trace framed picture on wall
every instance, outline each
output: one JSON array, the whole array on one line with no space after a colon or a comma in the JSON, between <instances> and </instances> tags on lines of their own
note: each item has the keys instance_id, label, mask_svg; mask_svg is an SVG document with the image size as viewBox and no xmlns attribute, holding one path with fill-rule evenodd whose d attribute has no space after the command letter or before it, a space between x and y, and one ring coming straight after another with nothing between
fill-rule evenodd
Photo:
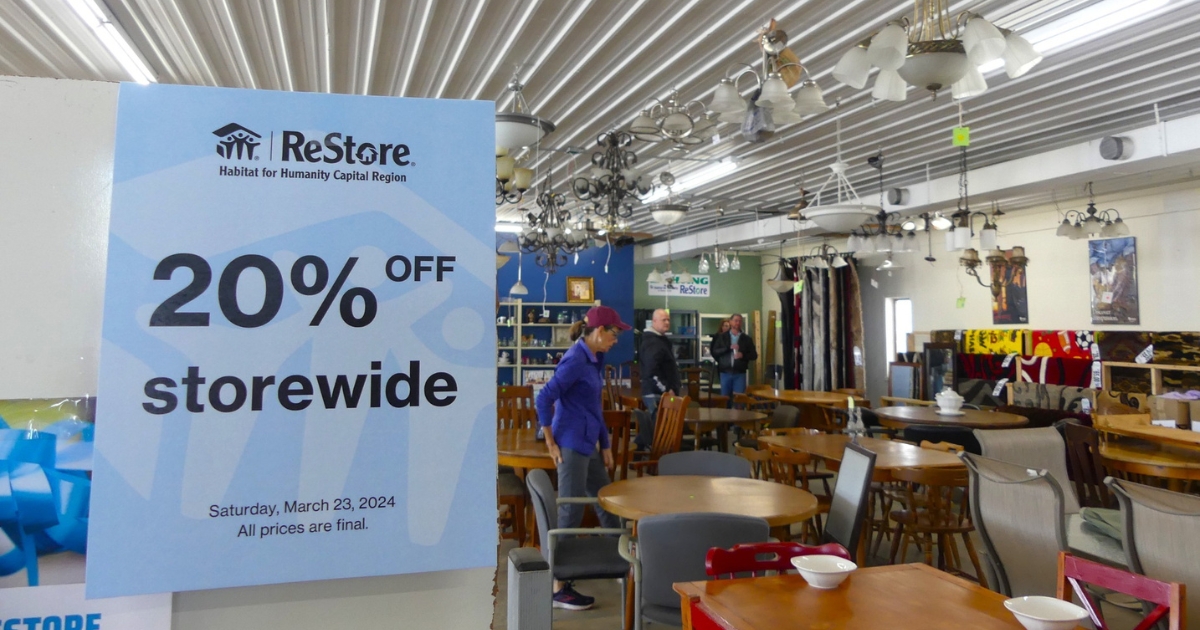
<instances>
[{"instance_id":1,"label":"framed picture on wall","mask_svg":"<svg viewBox=\"0 0 1200 630\"><path fill-rule=\"evenodd\" d=\"M567 297L567 301L571 303L592 303L595 301L594 290L594 281L592 277L568 277L566 291Z\"/></svg>"},{"instance_id":2,"label":"framed picture on wall","mask_svg":"<svg viewBox=\"0 0 1200 630\"><path fill-rule=\"evenodd\" d=\"M955 359L958 346L952 342L929 342L924 344L924 364L926 389L925 398L931 400L944 389L956 390Z\"/></svg>"}]
</instances>

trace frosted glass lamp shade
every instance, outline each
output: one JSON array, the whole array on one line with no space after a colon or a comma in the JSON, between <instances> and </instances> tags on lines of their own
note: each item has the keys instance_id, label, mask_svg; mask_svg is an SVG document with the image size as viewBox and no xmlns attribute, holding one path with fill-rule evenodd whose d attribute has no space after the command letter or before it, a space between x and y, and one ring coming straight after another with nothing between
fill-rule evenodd
<instances>
[{"instance_id":1,"label":"frosted glass lamp shade","mask_svg":"<svg viewBox=\"0 0 1200 630\"><path fill-rule=\"evenodd\" d=\"M1000 58L1003 54L1007 45L1004 35L990 22L980 17L972 17L967 23L963 31L962 42L971 64L978 66Z\"/></svg>"},{"instance_id":2,"label":"frosted glass lamp shade","mask_svg":"<svg viewBox=\"0 0 1200 630\"><path fill-rule=\"evenodd\" d=\"M871 63L866 49L855 45L843 55L835 67L832 73L835 80L854 89L862 89L866 84Z\"/></svg>"},{"instance_id":3,"label":"frosted glass lamp shade","mask_svg":"<svg viewBox=\"0 0 1200 630\"><path fill-rule=\"evenodd\" d=\"M886 235L880 234L872 238L874 245L874 251L879 252L889 252L893 251L893 245L891 239Z\"/></svg>"},{"instance_id":4,"label":"frosted glass lamp shade","mask_svg":"<svg viewBox=\"0 0 1200 630\"><path fill-rule=\"evenodd\" d=\"M532 115L512 112L497 113L495 125L496 133L496 146L510 150L535 144L546 134L554 131L555 127L553 123Z\"/></svg>"},{"instance_id":5,"label":"frosted glass lamp shade","mask_svg":"<svg viewBox=\"0 0 1200 630\"><path fill-rule=\"evenodd\" d=\"M746 117L746 113L744 110L739 112L727 112L719 114L718 121L727 123L742 124ZM742 105L745 105L744 100Z\"/></svg>"},{"instance_id":6,"label":"frosted glass lamp shade","mask_svg":"<svg viewBox=\"0 0 1200 630\"><path fill-rule=\"evenodd\" d=\"M527 288L519 279L510 289L509 294L512 295L521 296L528 295L529 292Z\"/></svg>"},{"instance_id":7,"label":"frosted glass lamp shade","mask_svg":"<svg viewBox=\"0 0 1200 630\"><path fill-rule=\"evenodd\" d=\"M823 230L827 232L838 233L845 233L859 227L867 220L875 216L878 209L873 210L866 206L850 204L811 207L805 211L805 216Z\"/></svg>"},{"instance_id":8,"label":"frosted glass lamp shade","mask_svg":"<svg viewBox=\"0 0 1200 630\"><path fill-rule=\"evenodd\" d=\"M886 26L873 37L867 51L870 63L882 70L895 70L904 65L908 45L907 34L901 26L893 23Z\"/></svg>"},{"instance_id":9,"label":"frosted glass lamp shade","mask_svg":"<svg viewBox=\"0 0 1200 630\"><path fill-rule=\"evenodd\" d=\"M691 284L694 279L688 270L685 269L679 274L678 279L679 283L684 284Z\"/></svg>"},{"instance_id":10,"label":"frosted glass lamp shade","mask_svg":"<svg viewBox=\"0 0 1200 630\"><path fill-rule=\"evenodd\" d=\"M802 121L802 117L798 111L794 108L777 108L772 111L772 121L777 127L783 125L798 123Z\"/></svg>"},{"instance_id":11,"label":"frosted glass lamp shade","mask_svg":"<svg viewBox=\"0 0 1200 630\"><path fill-rule=\"evenodd\" d=\"M849 253L853 253L857 252L860 248L860 236L853 234L851 234L848 239L845 247L845 251Z\"/></svg>"},{"instance_id":12,"label":"frosted glass lamp shade","mask_svg":"<svg viewBox=\"0 0 1200 630\"><path fill-rule=\"evenodd\" d=\"M702 253L700 259L698 266L698 272L702 274L707 274L710 268L710 263L705 254Z\"/></svg>"},{"instance_id":13,"label":"frosted glass lamp shade","mask_svg":"<svg viewBox=\"0 0 1200 630\"><path fill-rule=\"evenodd\" d=\"M513 177L514 172L515 160L511 157L505 156L496 158L496 177L502 181L507 181Z\"/></svg>"},{"instance_id":14,"label":"frosted glass lamp shade","mask_svg":"<svg viewBox=\"0 0 1200 630\"><path fill-rule=\"evenodd\" d=\"M534 174L533 169L517 167L513 169L513 177L510 183L518 190L523 191L527 190L531 187Z\"/></svg>"},{"instance_id":15,"label":"frosted glass lamp shade","mask_svg":"<svg viewBox=\"0 0 1200 630\"><path fill-rule=\"evenodd\" d=\"M677 138L688 135L694 127L691 119L687 114L680 112L676 112L666 116L663 120L661 128L664 135L673 138Z\"/></svg>"},{"instance_id":16,"label":"frosted glass lamp shade","mask_svg":"<svg viewBox=\"0 0 1200 630\"><path fill-rule=\"evenodd\" d=\"M954 240L954 249L959 250L970 247L971 241L971 229L968 227L957 227L953 230Z\"/></svg>"},{"instance_id":17,"label":"frosted glass lamp shade","mask_svg":"<svg viewBox=\"0 0 1200 630\"><path fill-rule=\"evenodd\" d=\"M898 102L902 102L906 99L907 85L903 78L894 70L881 70L876 76L874 85L871 96L877 100L884 100Z\"/></svg>"},{"instance_id":18,"label":"frosted glass lamp shade","mask_svg":"<svg viewBox=\"0 0 1200 630\"><path fill-rule=\"evenodd\" d=\"M1006 73L1010 78L1017 78L1025 74L1042 60L1042 56L1026 39L1015 33L1011 32L1005 36L1006 46L1003 56Z\"/></svg>"},{"instance_id":19,"label":"frosted glass lamp shade","mask_svg":"<svg viewBox=\"0 0 1200 630\"><path fill-rule=\"evenodd\" d=\"M744 100L739 93L733 81L729 79L722 79L715 90L714 96L710 104L710 110L721 114L730 113L738 113L746 111L747 106Z\"/></svg>"},{"instance_id":20,"label":"frosted glass lamp shade","mask_svg":"<svg viewBox=\"0 0 1200 630\"><path fill-rule=\"evenodd\" d=\"M834 256L830 265L833 268L843 268L849 265L843 256Z\"/></svg>"},{"instance_id":21,"label":"frosted glass lamp shade","mask_svg":"<svg viewBox=\"0 0 1200 630\"><path fill-rule=\"evenodd\" d=\"M787 108L792 106L793 104L786 85L778 73L773 72L768 75L767 80L763 83L762 91L757 103L760 107L781 108Z\"/></svg>"},{"instance_id":22,"label":"frosted glass lamp shade","mask_svg":"<svg viewBox=\"0 0 1200 630\"><path fill-rule=\"evenodd\" d=\"M1058 227L1056 231L1056 236L1064 237L1068 237L1071 235L1073 226L1071 224L1067 219L1064 219Z\"/></svg>"},{"instance_id":23,"label":"frosted glass lamp shade","mask_svg":"<svg viewBox=\"0 0 1200 630\"><path fill-rule=\"evenodd\" d=\"M965 52L937 51L920 52L909 56L902 67L896 71L908 84L935 92L953 85L963 77L968 68L968 61Z\"/></svg>"},{"instance_id":24,"label":"frosted glass lamp shade","mask_svg":"<svg viewBox=\"0 0 1200 630\"><path fill-rule=\"evenodd\" d=\"M636 134L654 134L658 133L658 128L656 123L650 116L648 111L643 110L634 120L630 127L630 132Z\"/></svg>"},{"instance_id":25,"label":"frosted glass lamp shade","mask_svg":"<svg viewBox=\"0 0 1200 630\"><path fill-rule=\"evenodd\" d=\"M952 98L957 99L963 99L972 97L984 93L987 89L987 84L985 79L976 65L968 64L967 71L961 79L952 85Z\"/></svg>"},{"instance_id":26,"label":"frosted glass lamp shade","mask_svg":"<svg viewBox=\"0 0 1200 630\"><path fill-rule=\"evenodd\" d=\"M647 278L647 282L650 283L659 284L663 282L664 278L662 273L656 268L650 272Z\"/></svg>"},{"instance_id":27,"label":"frosted glass lamp shade","mask_svg":"<svg viewBox=\"0 0 1200 630\"><path fill-rule=\"evenodd\" d=\"M803 116L808 116L820 114L828 111L829 107L825 102L821 88L814 82L810 80L804 82L796 94L794 100L796 113Z\"/></svg>"},{"instance_id":28,"label":"frosted glass lamp shade","mask_svg":"<svg viewBox=\"0 0 1200 630\"><path fill-rule=\"evenodd\" d=\"M688 210L688 206L681 204L659 204L651 207L651 214L653 219L657 222L663 225L671 225L679 221L684 218Z\"/></svg>"},{"instance_id":29,"label":"frosted glass lamp shade","mask_svg":"<svg viewBox=\"0 0 1200 630\"><path fill-rule=\"evenodd\" d=\"M1111 236L1127 236L1130 234L1130 230L1127 224L1122 219L1118 217L1112 224L1110 227L1112 232Z\"/></svg>"},{"instance_id":30,"label":"frosted glass lamp shade","mask_svg":"<svg viewBox=\"0 0 1200 630\"><path fill-rule=\"evenodd\" d=\"M997 249L997 231L994 229L983 229L980 233L980 249L987 250L992 250Z\"/></svg>"},{"instance_id":31,"label":"frosted glass lamp shade","mask_svg":"<svg viewBox=\"0 0 1200 630\"><path fill-rule=\"evenodd\" d=\"M954 229L947 229L944 233L944 249L949 252L959 249L955 244L955 238Z\"/></svg>"},{"instance_id":32,"label":"frosted glass lamp shade","mask_svg":"<svg viewBox=\"0 0 1200 630\"><path fill-rule=\"evenodd\" d=\"M520 249L516 242L511 240L505 240L498 248L498 252L502 254L516 254L520 253Z\"/></svg>"}]
</instances>

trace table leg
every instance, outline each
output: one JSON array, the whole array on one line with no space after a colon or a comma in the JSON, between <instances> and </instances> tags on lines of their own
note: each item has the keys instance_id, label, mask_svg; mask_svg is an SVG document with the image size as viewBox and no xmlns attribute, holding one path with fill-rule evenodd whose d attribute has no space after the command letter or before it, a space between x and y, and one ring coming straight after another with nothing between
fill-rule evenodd
<instances>
[{"instance_id":1,"label":"table leg","mask_svg":"<svg viewBox=\"0 0 1200 630\"><path fill-rule=\"evenodd\" d=\"M721 452L728 452L728 425L722 424L717 426L718 440L718 450Z\"/></svg>"},{"instance_id":2,"label":"table leg","mask_svg":"<svg viewBox=\"0 0 1200 630\"><path fill-rule=\"evenodd\" d=\"M790 541L791 534L790 533L790 526L785 525L783 526L775 526L770 529L770 535L774 538L782 542Z\"/></svg>"}]
</instances>

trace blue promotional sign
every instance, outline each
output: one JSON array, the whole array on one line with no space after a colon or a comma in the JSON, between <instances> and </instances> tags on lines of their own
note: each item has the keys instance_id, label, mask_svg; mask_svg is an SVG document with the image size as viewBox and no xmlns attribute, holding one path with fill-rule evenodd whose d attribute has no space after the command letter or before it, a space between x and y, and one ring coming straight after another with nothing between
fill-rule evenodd
<instances>
[{"instance_id":1,"label":"blue promotional sign","mask_svg":"<svg viewBox=\"0 0 1200 630\"><path fill-rule=\"evenodd\" d=\"M494 115L492 103L292 93L160 85L121 85L119 105L87 562L87 595L98 597L490 566L495 566L495 392L481 385L495 382L493 157Z\"/></svg>"}]
</instances>

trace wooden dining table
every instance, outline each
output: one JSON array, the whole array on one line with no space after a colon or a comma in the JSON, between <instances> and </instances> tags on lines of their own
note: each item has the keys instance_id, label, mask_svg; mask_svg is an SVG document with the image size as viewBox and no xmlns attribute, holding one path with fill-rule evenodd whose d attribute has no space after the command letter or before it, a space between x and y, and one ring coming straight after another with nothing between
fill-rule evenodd
<instances>
[{"instance_id":1,"label":"wooden dining table","mask_svg":"<svg viewBox=\"0 0 1200 630\"><path fill-rule=\"evenodd\" d=\"M497 431L497 455L498 465L511 467L518 470L518 474L523 478L523 470L538 469L554 470L556 466L551 458L544 440L537 439L536 428L520 428L518 429L501 429Z\"/></svg>"},{"instance_id":2,"label":"wooden dining table","mask_svg":"<svg viewBox=\"0 0 1200 630\"><path fill-rule=\"evenodd\" d=\"M680 513L723 513L763 518L771 528L772 536L782 540L789 539L788 525L806 521L819 511L818 501L814 495L797 487L753 479L722 477L671 475L632 478L615 482L604 487L598 493L600 507L609 513L633 522L636 534L636 521L649 516ZM633 626L633 582L631 578L627 583L625 619L627 628Z\"/></svg>"},{"instance_id":3,"label":"wooden dining table","mask_svg":"<svg viewBox=\"0 0 1200 630\"><path fill-rule=\"evenodd\" d=\"M825 391L776 389L768 385L750 386L745 392L750 395L790 404L804 404L833 405L846 403L851 395L843 393ZM864 397L854 396L857 405L865 405L868 401Z\"/></svg>"},{"instance_id":4,"label":"wooden dining table","mask_svg":"<svg viewBox=\"0 0 1200 630\"><path fill-rule=\"evenodd\" d=\"M961 409L961 415L940 414L936 407L916 406L894 406L878 408L872 410L878 417L882 425L889 428L900 429L913 425L959 427L975 429L1007 429L1020 428L1028 424L1028 418L1016 414L968 409Z\"/></svg>"},{"instance_id":5,"label":"wooden dining table","mask_svg":"<svg viewBox=\"0 0 1200 630\"><path fill-rule=\"evenodd\" d=\"M767 420L767 414L757 411L738 409L695 407L689 407L685 416L685 422L692 426L695 436L695 450L700 450L700 434L716 429L718 434L718 440L719 448L723 451L727 450L728 440L728 430L730 426L737 426L750 429Z\"/></svg>"},{"instance_id":6,"label":"wooden dining table","mask_svg":"<svg viewBox=\"0 0 1200 630\"><path fill-rule=\"evenodd\" d=\"M801 575L791 574L763 577L676 583L673 589L680 595L684 630L704 628L722 628L727 630L836 629L850 630L884 628L891 630L914 630L970 628L980 630L1019 630L1023 627L1004 606L1005 596L924 564L905 564L858 569L835 589L824 590L810 587Z\"/></svg>"},{"instance_id":7,"label":"wooden dining table","mask_svg":"<svg viewBox=\"0 0 1200 630\"><path fill-rule=\"evenodd\" d=\"M1129 474L1144 475L1166 479L1169 489L1179 492L1185 491L1185 482L1200 480L1200 451L1170 444L1163 444L1133 439L1105 440L1100 445L1099 454L1105 468Z\"/></svg>"},{"instance_id":8,"label":"wooden dining table","mask_svg":"<svg viewBox=\"0 0 1200 630\"><path fill-rule=\"evenodd\" d=\"M965 465L953 453L921 447L903 442L866 437L860 437L857 444L876 454L874 481L885 482L893 481L892 472L899 469L934 467L960 467ZM812 455L835 465L840 462L850 437L842 434L813 433L759 437L759 443L779 446Z\"/></svg>"}]
</instances>

